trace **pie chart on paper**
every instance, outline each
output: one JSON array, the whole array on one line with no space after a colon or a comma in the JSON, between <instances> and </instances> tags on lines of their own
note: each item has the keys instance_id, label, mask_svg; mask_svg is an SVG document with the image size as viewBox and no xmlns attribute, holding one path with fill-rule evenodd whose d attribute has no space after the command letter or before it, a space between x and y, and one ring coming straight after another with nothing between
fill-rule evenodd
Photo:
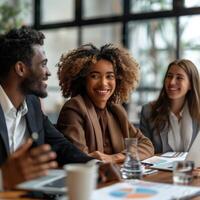
<instances>
[{"instance_id":1,"label":"pie chart on paper","mask_svg":"<svg viewBox=\"0 0 200 200\"><path fill-rule=\"evenodd\" d=\"M147 199L156 195L157 193L157 191L152 189L140 187L136 187L138 188L133 189L135 188L123 188L118 190L114 190L110 192L110 196L118 198L123 198L127 200L136 199L145 199L145 198Z\"/></svg>"}]
</instances>

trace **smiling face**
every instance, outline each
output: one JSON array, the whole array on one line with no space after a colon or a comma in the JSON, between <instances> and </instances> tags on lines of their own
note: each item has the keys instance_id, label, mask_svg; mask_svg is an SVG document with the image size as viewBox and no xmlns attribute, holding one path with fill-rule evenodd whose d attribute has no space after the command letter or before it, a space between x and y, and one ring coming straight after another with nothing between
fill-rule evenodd
<instances>
[{"instance_id":1,"label":"smiling face","mask_svg":"<svg viewBox=\"0 0 200 200\"><path fill-rule=\"evenodd\" d=\"M51 75L47 67L47 57L46 59L45 53L42 47L43 46L37 45L33 45L34 55L32 59L32 63L31 66L27 66L28 71L27 76L22 83L21 86L25 94L33 94L39 97L43 97L42 98L47 96L47 85L46 81L48 80L48 76L50 76Z\"/></svg>"},{"instance_id":2,"label":"smiling face","mask_svg":"<svg viewBox=\"0 0 200 200\"><path fill-rule=\"evenodd\" d=\"M98 61L95 64L91 65L89 74L86 77L86 90L88 95L92 101L95 105L97 107L102 109L105 108L107 102L114 92L116 87L116 79L112 63L106 60L102 59Z\"/></svg>"},{"instance_id":3,"label":"smiling face","mask_svg":"<svg viewBox=\"0 0 200 200\"><path fill-rule=\"evenodd\" d=\"M185 71L180 67L177 65L172 65L169 69L165 78L165 89L169 99L172 101L178 100L179 101L183 102L187 93L191 88L189 78Z\"/></svg>"}]
</instances>

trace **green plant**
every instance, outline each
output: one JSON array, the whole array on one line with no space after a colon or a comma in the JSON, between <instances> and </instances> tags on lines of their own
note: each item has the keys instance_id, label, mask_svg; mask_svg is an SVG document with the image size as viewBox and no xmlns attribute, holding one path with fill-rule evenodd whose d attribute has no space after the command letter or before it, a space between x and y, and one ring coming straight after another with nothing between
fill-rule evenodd
<instances>
[{"instance_id":1,"label":"green plant","mask_svg":"<svg viewBox=\"0 0 200 200\"><path fill-rule=\"evenodd\" d=\"M23 13L26 12L29 5L29 4L23 1L19 1L13 1L12 5L7 2L2 3L0 6L0 34L1 34L7 31L12 28L16 27L20 27L23 23Z\"/></svg>"}]
</instances>

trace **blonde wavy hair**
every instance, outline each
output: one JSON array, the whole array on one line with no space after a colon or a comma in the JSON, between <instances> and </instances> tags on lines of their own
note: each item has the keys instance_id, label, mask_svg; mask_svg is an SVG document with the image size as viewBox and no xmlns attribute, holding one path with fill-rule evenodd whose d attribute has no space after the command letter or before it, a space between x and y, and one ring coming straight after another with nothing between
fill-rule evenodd
<instances>
[{"instance_id":1,"label":"blonde wavy hair","mask_svg":"<svg viewBox=\"0 0 200 200\"><path fill-rule=\"evenodd\" d=\"M115 103L122 103L128 100L130 94L137 86L139 82L139 65L136 61L130 54L127 50L121 47L114 46L113 44L107 44L103 46L98 49L98 48L91 44L87 44L81 46L78 48L71 51L66 54L61 56L59 63L57 64L58 68L58 73L57 71L59 82L63 96L67 98L75 96L79 94L83 96L86 92L85 87L85 77L89 74L90 66L102 59L109 61L113 64L114 70L116 77L116 86L115 90L113 94L108 101Z\"/></svg>"}]
</instances>

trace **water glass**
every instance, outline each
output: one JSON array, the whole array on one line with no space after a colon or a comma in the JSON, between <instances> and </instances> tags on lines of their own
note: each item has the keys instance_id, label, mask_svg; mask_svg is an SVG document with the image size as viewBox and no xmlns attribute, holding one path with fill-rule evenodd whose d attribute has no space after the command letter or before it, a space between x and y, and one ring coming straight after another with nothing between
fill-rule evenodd
<instances>
[{"instance_id":1,"label":"water glass","mask_svg":"<svg viewBox=\"0 0 200 200\"><path fill-rule=\"evenodd\" d=\"M192 182L193 178L193 176L192 172L194 168L194 162L192 161L176 161L175 163L174 161L173 168L173 182L176 184L188 184Z\"/></svg>"},{"instance_id":2,"label":"water glass","mask_svg":"<svg viewBox=\"0 0 200 200\"><path fill-rule=\"evenodd\" d=\"M121 169L121 175L123 179L141 179L142 175L142 171L141 164L138 153L137 138L125 138L126 156L126 157Z\"/></svg>"}]
</instances>

